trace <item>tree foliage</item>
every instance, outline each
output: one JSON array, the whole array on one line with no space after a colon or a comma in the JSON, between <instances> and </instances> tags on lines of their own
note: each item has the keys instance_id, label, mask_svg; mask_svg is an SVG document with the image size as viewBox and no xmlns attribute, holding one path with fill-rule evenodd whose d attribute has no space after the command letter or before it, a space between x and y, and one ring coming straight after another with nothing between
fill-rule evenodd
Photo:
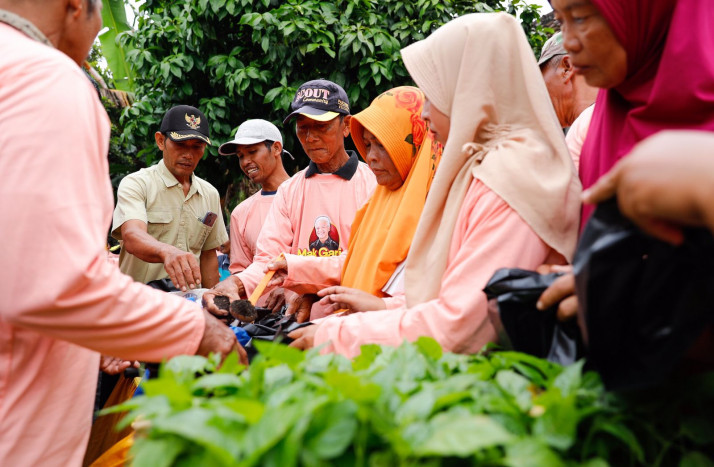
<instances>
[{"instance_id":1,"label":"tree foliage","mask_svg":"<svg viewBox=\"0 0 714 467\"><path fill-rule=\"evenodd\" d=\"M274 122L283 132L286 148L297 156L296 165L303 168L308 161L291 129L281 126L292 98L300 84L311 79L326 78L341 84L347 91L353 112L365 108L375 96L389 88L411 82L400 56L400 48L423 38L454 17L468 13L501 10L522 14L524 27L534 46L540 46L544 35L533 22L538 7L525 5L519 0L506 4L498 0L212 0L190 0L183 2L148 0L140 7L137 28L119 35L121 44L130 50L127 57L134 70L136 103L122 115L123 145L139 147L138 156L148 166L159 156L152 139L164 112L173 105L186 104L201 108L211 123L211 139L218 143L227 141L240 122L250 118L263 118ZM219 158L216 145L207 149L207 157L199 166L198 172L223 192L227 184L241 174L234 158Z\"/></svg>"}]
</instances>

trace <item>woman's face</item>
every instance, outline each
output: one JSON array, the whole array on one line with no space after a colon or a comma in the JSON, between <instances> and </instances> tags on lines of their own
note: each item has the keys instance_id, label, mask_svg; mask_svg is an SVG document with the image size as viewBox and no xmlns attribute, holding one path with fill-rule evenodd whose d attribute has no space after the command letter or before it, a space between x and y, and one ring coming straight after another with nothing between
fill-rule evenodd
<instances>
[{"instance_id":1,"label":"woman's face","mask_svg":"<svg viewBox=\"0 0 714 467\"><path fill-rule=\"evenodd\" d=\"M425 99L421 115L422 119L426 122L430 130L434 135L435 140L444 145L445 145L448 138L450 126L450 118L432 105L428 99Z\"/></svg>"},{"instance_id":2,"label":"woman's face","mask_svg":"<svg viewBox=\"0 0 714 467\"><path fill-rule=\"evenodd\" d=\"M390 190L395 190L402 186L403 182L398 171L385 148L373 134L366 129L363 129L363 141L367 152L365 160L374 174L378 184L384 186Z\"/></svg>"},{"instance_id":3,"label":"woman's face","mask_svg":"<svg viewBox=\"0 0 714 467\"><path fill-rule=\"evenodd\" d=\"M623 82L627 75L627 58L626 51L617 39L607 22L590 0L551 0L551 5L555 13L555 17L561 22L563 37L563 44L569 55L576 73L583 75L589 85L602 88L614 88Z\"/></svg>"}]
</instances>

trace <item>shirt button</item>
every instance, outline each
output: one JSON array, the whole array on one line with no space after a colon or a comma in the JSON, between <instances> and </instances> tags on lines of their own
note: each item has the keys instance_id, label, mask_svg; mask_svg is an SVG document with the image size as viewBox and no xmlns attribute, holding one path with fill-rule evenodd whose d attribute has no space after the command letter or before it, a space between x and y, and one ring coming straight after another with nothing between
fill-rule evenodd
<instances>
[{"instance_id":1,"label":"shirt button","mask_svg":"<svg viewBox=\"0 0 714 467\"><path fill-rule=\"evenodd\" d=\"M183 222L182 220L181 225L184 226L185 224L184 220Z\"/></svg>"}]
</instances>

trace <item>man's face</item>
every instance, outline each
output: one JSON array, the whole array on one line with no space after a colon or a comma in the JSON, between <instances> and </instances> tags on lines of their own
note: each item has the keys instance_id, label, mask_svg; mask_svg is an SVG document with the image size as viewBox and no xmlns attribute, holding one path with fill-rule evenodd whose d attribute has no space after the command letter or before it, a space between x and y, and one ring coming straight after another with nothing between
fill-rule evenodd
<instances>
[{"instance_id":1,"label":"man's face","mask_svg":"<svg viewBox=\"0 0 714 467\"><path fill-rule=\"evenodd\" d=\"M271 176L278 166L278 161L276 154L279 156L281 148L279 142L274 142L270 150L264 142L247 145L237 145L237 154L241 169L253 182L263 185L267 179Z\"/></svg>"},{"instance_id":2,"label":"man's face","mask_svg":"<svg viewBox=\"0 0 714 467\"><path fill-rule=\"evenodd\" d=\"M561 127L568 127L573 123L568 121L567 115L572 114L572 109L568 109L565 103L571 101L572 93L572 81L564 76L565 70L562 66L554 67L547 61L541 68L542 75L552 103L557 115Z\"/></svg>"},{"instance_id":3,"label":"man's face","mask_svg":"<svg viewBox=\"0 0 714 467\"><path fill-rule=\"evenodd\" d=\"M102 2L97 0L75 0L68 3L64 32L57 45L58 49L67 55L81 66L88 56L92 44L102 26L102 19L101 14Z\"/></svg>"},{"instance_id":4,"label":"man's face","mask_svg":"<svg viewBox=\"0 0 714 467\"><path fill-rule=\"evenodd\" d=\"M344 149L344 138L349 135L349 122L350 116L345 116L344 118L336 117L332 120L325 122L321 122L302 115L298 115L296 124L297 134L299 140L305 152L312 161L317 164L322 164L328 162L341 153Z\"/></svg>"},{"instance_id":5,"label":"man's face","mask_svg":"<svg viewBox=\"0 0 714 467\"><path fill-rule=\"evenodd\" d=\"M320 241L324 243L327 240L329 231L330 229L329 222L323 219L322 219L317 222L315 227L316 233Z\"/></svg>"},{"instance_id":6,"label":"man's face","mask_svg":"<svg viewBox=\"0 0 714 467\"><path fill-rule=\"evenodd\" d=\"M198 139L190 139L179 142L174 141L158 132L155 135L157 145L163 153L163 160L168 170L179 180L183 178L190 177L193 173L198 163L203 156L206 147L206 143Z\"/></svg>"}]
</instances>

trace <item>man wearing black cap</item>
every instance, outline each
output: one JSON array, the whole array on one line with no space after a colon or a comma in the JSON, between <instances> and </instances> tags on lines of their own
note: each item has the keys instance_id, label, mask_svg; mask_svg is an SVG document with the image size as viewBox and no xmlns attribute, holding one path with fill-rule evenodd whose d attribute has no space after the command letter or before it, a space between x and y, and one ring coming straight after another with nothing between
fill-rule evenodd
<instances>
[{"instance_id":1,"label":"man wearing black cap","mask_svg":"<svg viewBox=\"0 0 714 467\"><path fill-rule=\"evenodd\" d=\"M314 257L339 255L347 246L352 222L357 211L370 197L376 185L376 179L366 164L360 162L355 152L345 150L344 140L349 134L350 109L347 96L342 87L328 80L314 80L305 83L299 88L291 105L291 112L283 123L296 119L297 136L305 152L311 160L307 168L299 172L280 186L261 231L256 254L251 265L243 271L223 281L214 288L216 292L207 292L204 296L209 311L219 316L225 315L224 311L218 309L213 303L212 297L217 293L236 299L250 294L262 278L266 265L282 253L286 254L287 262L310 260ZM329 229L338 248L315 248L310 244L317 238L315 226L319 218L329 219ZM313 307L313 317L319 316L319 311ZM303 293L297 286L294 291Z\"/></svg>"},{"instance_id":2,"label":"man wearing black cap","mask_svg":"<svg viewBox=\"0 0 714 467\"><path fill-rule=\"evenodd\" d=\"M172 108L165 114L159 131L155 133L156 144L164 156L158 164L127 176L121 181L117 194L118 198L113 220L112 235L123 243L119 261L121 270L139 282L146 283L168 277L176 287L184 291L188 288L211 287L219 281L218 263L215 249L228 240L221 212L218 192L212 185L194 175L194 170L203 156L206 145L210 143L208 122L202 111L190 106L180 105Z\"/></svg>"}]
</instances>

